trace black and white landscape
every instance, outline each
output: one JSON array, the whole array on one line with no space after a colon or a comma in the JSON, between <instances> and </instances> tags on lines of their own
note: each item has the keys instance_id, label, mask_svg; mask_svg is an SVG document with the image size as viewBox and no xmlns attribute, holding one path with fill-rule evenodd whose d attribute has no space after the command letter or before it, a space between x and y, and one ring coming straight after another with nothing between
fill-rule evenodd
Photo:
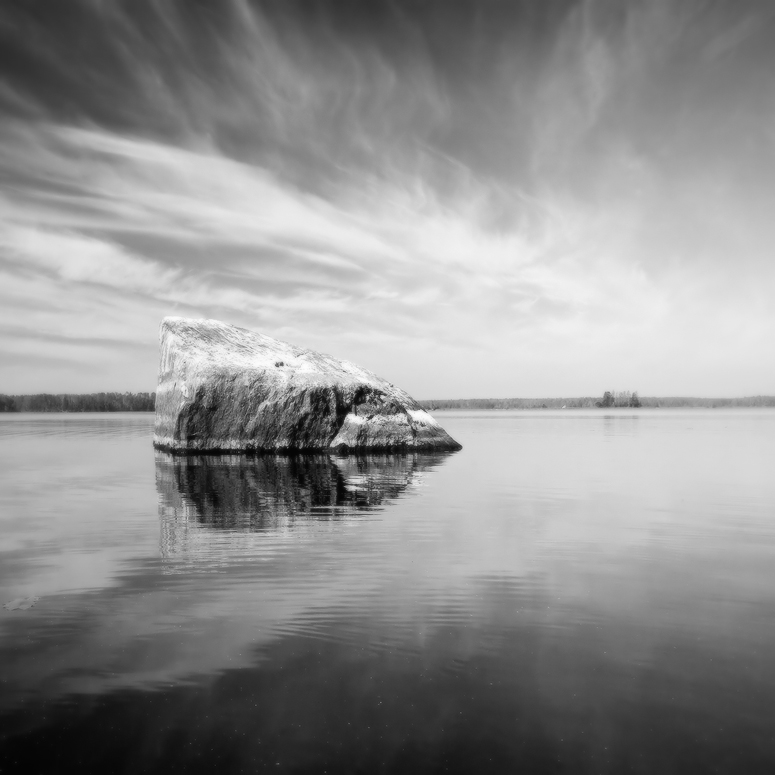
<instances>
[{"instance_id":1,"label":"black and white landscape","mask_svg":"<svg viewBox=\"0 0 775 775\"><path fill-rule=\"evenodd\" d=\"M775 304L775 5L769 0L6 0L0 4L0 773L194 773L774 773L772 709L775 704Z\"/></svg>"}]
</instances>

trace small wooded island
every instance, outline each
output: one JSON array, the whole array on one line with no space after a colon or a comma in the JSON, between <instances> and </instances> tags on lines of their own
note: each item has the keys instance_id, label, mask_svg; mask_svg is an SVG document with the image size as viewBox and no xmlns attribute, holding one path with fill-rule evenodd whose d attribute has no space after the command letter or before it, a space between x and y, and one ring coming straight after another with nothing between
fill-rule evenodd
<instances>
[{"instance_id":1,"label":"small wooded island","mask_svg":"<svg viewBox=\"0 0 775 775\"><path fill-rule=\"evenodd\" d=\"M153 446L172 452L284 452L335 451L340 453L390 451L450 451L462 448L420 405L405 392L372 373L353 364L218 321L165 317L160 330L160 361Z\"/></svg>"}]
</instances>

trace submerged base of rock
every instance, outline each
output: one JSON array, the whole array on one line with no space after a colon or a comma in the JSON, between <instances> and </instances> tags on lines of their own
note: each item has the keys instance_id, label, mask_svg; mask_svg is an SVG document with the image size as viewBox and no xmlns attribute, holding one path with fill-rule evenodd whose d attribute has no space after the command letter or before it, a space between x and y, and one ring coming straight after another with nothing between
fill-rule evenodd
<instances>
[{"instance_id":1,"label":"submerged base of rock","mask_svg":"<svg viewBox=\"0 0 775 775\"><path fill-rule=\"evenodd\" d=\"M215 321L165 318L161 326L161 358L156 400L155 447L174 453L221 452L283 453L330 451L345 454L353 452L454 451L462 447L408 394L370 372L345 361L308 350L304 350L266 336Z\"/></svg>"}]
</instances>

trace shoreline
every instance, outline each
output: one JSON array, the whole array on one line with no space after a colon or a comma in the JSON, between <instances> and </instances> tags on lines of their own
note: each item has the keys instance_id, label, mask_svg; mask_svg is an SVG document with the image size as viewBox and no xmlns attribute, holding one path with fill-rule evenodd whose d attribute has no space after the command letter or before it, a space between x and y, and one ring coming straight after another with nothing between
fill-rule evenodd
<instances>
[{"instance_id":1,"label":"shoreline","mask_svg":"<svg viewBox=\"0 0 775 775\"><path fill-rule=\"evenodd\" d=\"M566 399L562 404L560 399L477 399L442 401L418 401L421 407L429 412L468 411L517 411L598 410L602 411L617 410L636 411L654 409L716 409L775 408L775 396L761 396L761 397L726 399L642 398L640 407L624 406L599 407L590 399L588 403L576 403L577 399ZM34 408L10 409L0 408L0 415L41 414L155 414L155 408L132 409L118 408L101 409L97 408L74 409L52 408Z\"/></svg>"}]
</instances>

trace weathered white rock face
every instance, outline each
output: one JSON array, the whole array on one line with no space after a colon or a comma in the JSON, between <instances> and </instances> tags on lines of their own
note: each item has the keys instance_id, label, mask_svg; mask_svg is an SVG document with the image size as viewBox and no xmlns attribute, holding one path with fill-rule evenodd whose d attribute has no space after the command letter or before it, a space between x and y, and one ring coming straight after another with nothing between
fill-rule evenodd
<instances>
[{"instance_id":1,"label":"weathered white rock face","mask_svg":"<svg viewBox=\"0 0 775 775\"><path fill-rule=\"evenodd\" d=\"M156 398L155 447L175 452L251 451L262 452L288 452L322 450L342 452L397 450L456 450L462 448L408 394L370 372L351 364L310 350L304 350L260 334L215 321L167 317L162 322L160 332L161 357Z\"/></svg>"}]
</instances>

